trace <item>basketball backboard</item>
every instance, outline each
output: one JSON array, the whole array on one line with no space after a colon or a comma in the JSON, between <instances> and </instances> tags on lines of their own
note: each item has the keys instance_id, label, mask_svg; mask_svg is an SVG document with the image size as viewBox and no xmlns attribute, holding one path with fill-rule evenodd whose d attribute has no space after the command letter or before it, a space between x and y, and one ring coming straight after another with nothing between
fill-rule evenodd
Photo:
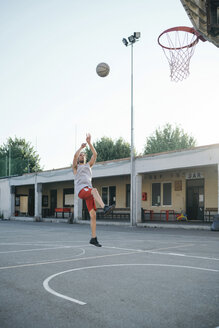
<instances>
[{"instance_id":1,"label":"basketball backboard","mask_svg":"<svg viewBox=\"0 0 219 328\"><path fill-rule=\"evenodd\" d=\"M219 0L180 0L195 30L199 32L205 39L212 43L219 48Z\"/></svg>"}]
</instances>

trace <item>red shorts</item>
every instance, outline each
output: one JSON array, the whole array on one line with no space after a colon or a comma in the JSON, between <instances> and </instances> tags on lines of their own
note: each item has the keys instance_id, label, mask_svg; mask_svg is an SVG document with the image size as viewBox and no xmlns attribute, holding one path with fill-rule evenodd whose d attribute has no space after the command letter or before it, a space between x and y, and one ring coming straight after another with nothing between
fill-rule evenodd
<instances>
[{"instance_id":1,"label":"red shorts","mask_svg":"<svg viewBox=\"0 0 219 328\"><path fill-rule=\"evenodd\" d=\"M84 188L80 191L78 195L79 197L80 198L86 201L86 203L88 211L89 213L93 208L96 212L96 206L94 198L91 192L92 190L92 188L86 187Z\"/></svg>"}]
</instances>

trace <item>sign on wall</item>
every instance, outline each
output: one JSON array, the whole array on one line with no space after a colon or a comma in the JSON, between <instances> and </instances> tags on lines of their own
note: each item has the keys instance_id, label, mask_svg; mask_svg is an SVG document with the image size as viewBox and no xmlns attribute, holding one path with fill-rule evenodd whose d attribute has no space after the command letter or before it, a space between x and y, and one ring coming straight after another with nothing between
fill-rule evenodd
<instances>
[{"instance_id":1,"label":"sign on wall","mask_svg":"<svg viewBox=\"0 0 219 328\"><path fill-rule=\"evenodd\" d=\"M188 172L190 173L186 173L186 179L197 179L204 178L203 173L199 172Z\"/></svg>"},{"instance_id":2,"label":"sign on wall","mask_svg":"<svg viewBox=\"0 0 219 328\"><path fill-rule=\"evenodd\" d=\"M175 182L175 191L182 191L182 180L178 180L176 181Z\"/></svg>"},{"instance_id":3,"label":"sign on wall","mask_svg":"<svg viewBox=\"0 0 219 328\"><path fill-rule=\"evenodd\" d=\"M65 194L64 205L67 206L73 206L74 204L74 194Z\"/></svg>"}]
</instances>

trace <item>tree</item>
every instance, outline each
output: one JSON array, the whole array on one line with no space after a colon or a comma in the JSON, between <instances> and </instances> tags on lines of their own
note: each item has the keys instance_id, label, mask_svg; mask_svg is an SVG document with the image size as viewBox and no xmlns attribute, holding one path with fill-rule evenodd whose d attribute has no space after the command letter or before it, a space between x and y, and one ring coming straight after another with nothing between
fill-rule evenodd
<instances>
[{"instance_id":1,"label":"tree","mask_svg":"<svg viewBox=\"0 0 219 328\"><path fill-rule=\"evenodd\" d=\"M146 139L146 142L144 150L144 155L154 153L156 153L168 151L181 149L185 149L193 147L196 145L196 140L191 136L184 132L185 131L178 126L177 125L174 129L171 124L167 123L163 128L164 129L159 128L155 130L155 131L151 136Z\"/></svg>"},{"instance_id":2,"label":"tree","mask_svg":"<svg viewBox=\"0 0 219 328\"><path fill-rule=\"evenodd\" d=\"M40 160L39 156L29 142L25 141L25 139L15 137L14 140L12 138L8 138L7 142L0 147L0 176L19 175L24 173L41 171L42 169L40 166Z\"/></svg>"},{"instance_id":3,"label":"tree","mask_svg":"<svg viewBox=\"0 0 219 328\"><path fill-rule=\"evenodd\" d=\"M106 137L102 137L101 139L93 143L93 145L96 150L98 154L97 159L98 162L103 161L118 159L123 158L130 157L130 145L127 141L126 143L122 138L117 139L119 140L114 141L110 138ZM92 153L90 149L86 147L85 151L87 156L87 160L89 161L92 155Z\"/></svg>"}]
</instances>

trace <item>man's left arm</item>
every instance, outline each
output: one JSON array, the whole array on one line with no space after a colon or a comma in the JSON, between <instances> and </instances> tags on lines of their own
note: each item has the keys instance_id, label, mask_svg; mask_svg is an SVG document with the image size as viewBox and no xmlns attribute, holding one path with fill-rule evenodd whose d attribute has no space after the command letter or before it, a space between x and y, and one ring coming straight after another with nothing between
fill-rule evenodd
<instances>
[{"instance_id":1,"label":"man's left arm","mask_svg":"<svg viewBox=\"0 0 219 328\"><path fill-rule=\"evenodd\" d=\"M91 135L89 134L87 134L86 140L92 152L92 156L89 162L90 167L91 167L95 164L97 156L97 153L94 147L91 142Z\"/></svg>"}]
</instances>

